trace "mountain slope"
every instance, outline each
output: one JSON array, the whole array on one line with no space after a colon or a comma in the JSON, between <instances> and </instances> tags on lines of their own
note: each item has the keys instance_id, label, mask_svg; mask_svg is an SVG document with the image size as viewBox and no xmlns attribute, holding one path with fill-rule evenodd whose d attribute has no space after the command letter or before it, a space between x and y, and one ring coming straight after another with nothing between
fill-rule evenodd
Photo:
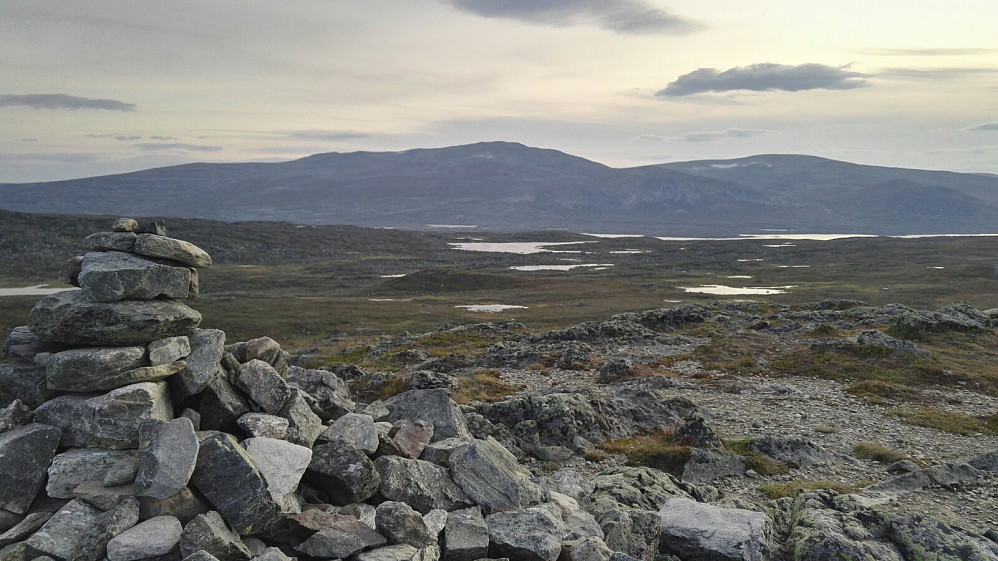
<instances>
[{"instance_id":1,"label":"mountain slope","mask_svg":"<svg viewBox=\"0 0 998 561\"><path fill-rule=\"evenodd\" d=\"M877 233L966 233L991 230L998 220L998 177L865 166L806 156L766 155L727 161L687 162L618 169L556 151L503 142L489 142L444 148L388 152L328 153L283 163L197 164L167 167L126 174L58 182L0 185L0 208L22 212L164 216L226 220L262 220L422 229L431 224L464 224L504 230L526 230L550 228L659 235L730 235L767 227L803 231Z\"/></svg>"}]
</instances>

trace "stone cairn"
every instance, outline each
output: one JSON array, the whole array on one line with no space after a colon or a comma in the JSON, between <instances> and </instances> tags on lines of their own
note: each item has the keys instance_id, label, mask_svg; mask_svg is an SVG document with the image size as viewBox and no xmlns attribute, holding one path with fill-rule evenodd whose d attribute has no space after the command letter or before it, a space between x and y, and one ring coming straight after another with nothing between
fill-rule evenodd
<instances>
[{"instance_id":1,"label":"stone cairn","mask_svg":"<svg viewBox=\"0 0 998 561\"><path fill-rule=\"evenodd\" d=\"M86 255L69 260L66 279L80 288L42 298L31 312L28 326L16 328L6 340L0 383L0 560L54 559L59 561L212 560L350 559L354 561L470 561L491 556L530 561L601 561L631 559L607 547L601 526L570 496L542 488L497 440L472 438L465 416L444 389L414 389L378 403L354 403L346 383L331 372L289 366L289 354L268 337L227 345L223 331L199 328L201 314L179 301L198 295L198 269L212 265L208 254L190 243L168 237L161 222L141 227L134 219L118 219L112 230L85 238ZM646 548L647 540L635 540L636 548Z\"/></svg>"}]
</instances>

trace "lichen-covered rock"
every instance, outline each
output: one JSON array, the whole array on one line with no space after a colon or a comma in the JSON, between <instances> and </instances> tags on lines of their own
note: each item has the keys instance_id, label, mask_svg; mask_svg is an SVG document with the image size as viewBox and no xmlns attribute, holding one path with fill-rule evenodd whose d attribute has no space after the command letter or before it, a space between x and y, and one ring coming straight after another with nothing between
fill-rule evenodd
<instances>
[{"instance_id":1,"label":"lichen-covered rock","mask_svg":"<svg viewBox=\"0 0 998 561\"><path fill-rule=\"evenodd\" d=\"M386 538L362 522L350 516L331 514L316 510L310 510L298 515L288 517L300 526L299 530L293 532L301 541L294 547L297 551L313 557L335 559L344 559L359 552L387 545Z\"/></svg>"},{"instance_id":2,"label":"lichen-covered rock","mask_svg":"<svg viewBox=\"0 0 998 561\"><path fill-rule=\"evenodd\" d=\"M265 479L246 452L230 434L216 433L201 440L196 467L191 479L192 485L201 492L239 535L270 535L282 526L283 518L280 506L269 493Z\"/></svg>"},{"instance_id":3,"label":"lichen-covered rock","mask_svg":"<svg viewBox=\"0 0 998 561\"><path fill-rule=\"evenodd\" d=\"M998 543L928 517L919 515L912 515L891 519L888 535L897 546L904 558L908 560L961 561L998 561Z\"/></svg>"},{"instance_id":4,"label":"lichen-covered rock","mask_svg":"<svg viewBox=\"0 0 998 561\"><path fill-rule=\"evenodd\" d=\"M173 300L124 300L116 302L95 302L82 291L73 290L60 292L43 298L36 303L29 315L29 328L43 340L75 345L103 345L122 346L147 343L170 336L189 335L202 319L200 313L181 303Z\"/></svg>"},{"instance_id":5,"label":"lichen-covered rock","mask_svg":"<svg viewBox=\"0 0 998 561\"><path fill-rule=\"evenodd\" d=\"M561 543L563 527L560 523L548 510L536 507L517 511L492 513L485 520L489 534L491 546L496 552L495 556L526 561L556 561L561 553Z\"/></svg>"},{"instance_id":6,"label":"lichen-covered rock","mask_svg":"<svg viewBox=\"0 0 998 561\"><path fill-rule=\"evenodd\" d=\"M191 351L190 339L186 336L178 336L176 337L170 337L150 342L147 346L149 361L152 366L174 362L189 355Z\"/></svg>"},{"instance_id":7,"label":"lichen-covered rock","mask_svg":"<svg viewBox=\"0 0 998 561\"><path fill-rule=\"evenodd\" d=\"M134 246L134 252L139 255L150 257L170 260L189 267L206 268L212 265L211 257L204 250L189 242L151 233L137 235Z\"/></svg>"},{"instance_id":8,"label":"lichen-covered rock","mask_svg":"<svg viewBox=\"0 0 998 561\"><path fill-rule=\"evenodd\" d=\"M433 426L425 421L411 421L407 419L403 419L395 423L395 433L392 437L392 439L407 458L419 458L426 446L431 442L434 432Z\"/></svg>"},{"instance_id":9,"label":"lichen-covered rock","mask_svg":"<svg viewBox=\"0 0 998 561\"><path fill-rule=\"evenodd\" d=\"M263 408L268 414L278 414L291 396L291 389L286 382L274 368L268 363L258 359L253 359L248 362L241 364L235 376L236 386L246 392L249 397Z\"/></svg>"},{"instance_id":10,"label":"lichen-covered rock","mask_svg":"<svg viewBox=\"0 0 998 561\"><path fill-rule=\"evenodd\" d=\"M787 549L791 551L795 561L823 561L829 559L872 559L888 561L900 561L905 559L886 535L889 524L887 517L861 506L849 497L822 491L808 491L797 494L790 503L788 521L784 532L788 534Z\"/></svg>"},{"instance_id":11,"label":"lichen-covered rock","mask_svg":"<svg viewBox=\"0 0 998 561\"><path fill-rule=\"evenodd\" d=\"M252 554L240 537L227 526L219 512L211 511L196 517L185 525L181 534L179 542L181 556L185 558L199 551L204 551L220 561L248 561L252 558Z\"/></svg>"},{"instance_id":12,"label":"lichen-covered rock","mask_svg":"<svg viewBox=\"0 0 998 561\"><path fill-rule=\"evenodd\" d=\"M763 561L769 555L772 523L769 517L764 513L740 509L719 507L686 499L671 499L661 507L662 533L660 548L684 558L742 561Z\"/></svg>"},{"instance_id":13,"label":"lichen-covered rock","mask_svg":"<svg viewBox=\"0 0 998 561\"><path fill-rule=\"evenodd\" d=\"M479 508L475 507L449 512L444 530L446 543L444 554L445 561L471 561L487 557L489 542L489 534L487 526Z\"/></svg>"},{"instance_id":14,"label":"lichen-covered rock","mask_svg":"<svg viewBox=\"0 0 998 561\"><path fill-rule=\"evenodd\" d=\"M152 419L143 422L139 429L139 447L138 452L139 466L135 482L137 494L163 499L173 496L187 485L194 471L198 456L199 445L193 425L189 419L181 417L168 422Z\"/></svg>"},{"instance_id":15,"label":"lichen-covered rock","mask_svg":"<svg viewBox=\"0 0 998 561\"><path fill-rule=\"evenodd\" d=\"M720 450L707 450L693 447L690 451L690 457L684 466L681 478L683 482L698 484L705 483L721 478L733 476L742 476L745 472L745 460L741 456Z\"/></svg>"},{"instance_id":16,"label":"lichen-covered rock","mask_svg":"<svg viewBox=\"0 0 998 561\"><path fill-rule=\"evenodd\" d=\"M191 279L191 269L161 264L132 254L113 251L87 253L84 257L78 280L80 286L89 298L96 302L114 302L128 299L139 300L150 300L158 297L187 299L190 295Z\"/></svg>"},{"instance_id":17,"label":"lichen-covered rock","mask_svg":"<svg viewBox=\"0 0 998 561\"><path fill-rule=\"evenodd\" d=\"M185 358L186 368L176 376L172 377L170 382L173 389L180 399L201 393L216 379L223 375L220 363L224 352L225 332L215 329L195 329L188 337L190 349Z\"/></svg>"},{"instance_id":18,"label":"lichen-covered rock","mask_svg":"<svg viewBox=\"0 0 998 561\"><path fill-rule=\"evenodd\" d=\"M799 467L809 467L814 465L829 464L834 462L833 456L818 445L810 441L798 438L766 437L759 437L748 440L748 448L753 452L765 455L782 462Z\"/></svg>"},{"instance_id":19,"label":"lichen-covered rock","mask_svg":"<svg viewBox=\"0 0 998 561\"><path fill-rule=\"evenodd\" d=\"M72 500L55 513L42 527L24 542L37 552L57 559L70 560L78 551L81 543L90 528L94 526L101 514L100 510L80 500Z\"/></svg>"},{"instance_id":20,"label":"lichen-covered rock","mask_svg":"<svg viewBox=\"0 0 998 561\"><path fill-rule=\"evenodd\" d=\"M113 450L93 448L73 448L56 455L48 466L48 478L46 489L48 496L55 498L72 498L74 489L79 485L88 481L102 481L110 469L119 462L136 456L136 450Z\"/></svg>"},{"instance_id":21,"label":"lichen-covered rock","mask_svg":"<svg viewBox=\"0 0 998 561\"><path fill-rule=\"evenodd\" d=\"M122 532L109 541L106 548L108 561L133 561L166 555L179 545L183 528L179 520L171 516L159 516L144 521Z\"/></svg>"},{"instance_id":22,"label":"lichen-covered rock","mask_svg":"<svg viewBox=\"0 0 998 561\"><path fill-rule=\"evenodd\" d=\"M661 519L658 512L640 509L616 508L597 513L597 519L604 534L604 542L615 551L623 552L634 558L650 561L656 558L661 538Z\"/></svg>"},{"instance_id":23,"label":"lichen-covered rock","mask_svg":"<svg viewBox=\"0 0 998 561\"><path fill-rule=\"evenodd\" d=\"M285 437L288 431L289 423L287 419L273 415L261 413L246 413L238 418L236 422L239 427L252 437L257 437L276 438L280 439Z\"/></svg>"},{"instance_id":24,"label":"lichen-covered rock","mask_svg":"<svg viewBox=\"0 0 998 561\"><path fill-rule=\"evenodd\" d=\"M517 464L516 458L493 438L485 440L477 440L453 453L450 460L450 472L455 483L476 503L491 511L512 508L522 508L542 501L542 490L530 480L529 472Z\"/></svg>"},{"instance_id":25,"label":"lichen-covered rock","mask_svg":"<svg viewBox=\"0 0 998 561\"><path fill-rule=\"evenodd\" d=\"M342 505L364 501L373 495L378 490L381 480L378 472L367 455L341 440L318 443L313 448L313 457L304 477L312 487L324 493L328 501L333 504Z\"/></svg>"},{"instance_id":26,"label":"lichen-covered rock","mask_svg":"<svg viewBox=\"0 0 998 561\"><path fill-rule=\"evenodd\" d=\"M412 390L392 397L384 401L384 405L390 412L389 421L394 422L404 418L413 421L421 420L432 424L434 428L434 439L439 440L452 437L458 437L470 440L471 436L462 411L450 397L446 389L428 389L426 390Z\"/></svg>"},{"instance_id":27,"label":"lichen-covered rock","mask_svg":"<svg viewBox=\"0 0 998 561\"><path fill-rule=\"evenodd\" d=\"M74 555L67 561L97 561L105 557L107 544L112 539L126 530L134 526L139 521L139 509L138 500L134 497L130 497L123 500L121 504L97 516L95 522L89 526L82 538L78 543Z\"/></svg>"},{"instance_id":28,"label":"lichen-covered rock","mask_svg":"<svg viewBox=\"0 0 998 561\"><path fill-rule=\"evenodd\" d=\"M290 385L301 390L313 411L324 421L329 421L337 418L347 413L354 412L356 407L351 397L348 385L330 371L305 369L291 365L285 378Z\"/></svg>"},{"instance_id":29,"label":"lichen-covered rock","mask_svg":"<svg viewBox=\"0 0 998 561\"><path fill-rule=\"evenodd\" d=\"M396 456L383 456L374 461L374 465L380 475L381 484L380 491L382 495L390 500L406 503L421 513L427 513L434 509L450 511L471 506L472 502L465 492L452 480L447 470L440 466L423 461Z\"/></svg>"},{"instance_id":30,"label":"lichen-covered rock","mask_svg":"<svg viewBox=\"0 0 998 561\"><path fill-rule=\"evenodd\" d=\"M144 382L121 387L106 394L88 399L83 406L83 422L93 445L110 448L136 448L138 444L138 427L144 420L153 419L166 421L173 418L172 402L170 398L166 382Z\"/></svg>"},{"instance_id":31,"label":"lichen-covered rock","mask_svg":"<svg viewBox=\"0 0 998 561\"><path fill-rule=\"evenodd\" d=\"M319 437L323 440L342 440L350 444L355 448L368 454L372 454L378 449L378 433L373 418L368 415L357 413L347 413L334 421Z\"/></svg>"},{"instance_id":32,"label":"lichen-covered rock","mask_svg":"<svg viewBox=\"0 0 998 561\"><path fill-rule=\"evenodd\" d=\"M419 548L424 546L437 544L436 537L431 535L421 515L404 503L392 501L385 501L376 508L376 528L379 533L385 536L391 545L403 543Z\"/></svg>"},{"instance_id":33,"label":"lichen-covered rock","mask_svg":"<svg viewBox=\"0 0 998 561\"><path fill-rule=\"evenodd\" d=\"M146 348L141 346L105 347L72 349L52 354L45 363L47 385L51 389L78 392L106 391L120 386L109 385L107 379L112 379L120 374L146 365ZM119 385L127 385L135 382L126 382Z\"/></svg>"},{"instance_id":34,"label":"lichen-covered rock","mask_svg":"<svg viewBox=\"0 0 998 561\"><path fill-rule=\"evenodd\" d=\"M46 471L57 449L62 432L55 427L39 424L30 424L0 434L0 476L0 508L20 514L26 513L36 495L41 488L46 478Z\"/></svg>"}]
</instances>

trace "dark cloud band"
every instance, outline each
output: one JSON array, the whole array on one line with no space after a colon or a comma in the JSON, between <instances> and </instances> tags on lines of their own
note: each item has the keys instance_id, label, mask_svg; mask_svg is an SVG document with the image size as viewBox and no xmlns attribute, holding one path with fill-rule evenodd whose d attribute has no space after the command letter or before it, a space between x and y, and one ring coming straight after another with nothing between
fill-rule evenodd
<instances>
[{"instance_id":1,"label":"dark cloud band","mask_svg":"<svg viewBox=\"0 0 998 561\"><path fill-rule=\"evenodd\" d=\"M721 92L742 90L755 91L769 91L773 90L796 91L819 89L834 89L841 90L862 87L867 85L863 74L851 71L844 67L836 67L812 63L794 66L771 63L761 63L742 67L737 67L722 71L711 68L702 68L681 76L654 95L662 97L676 97L708 92Z\"/></svg>"},{"instance_id":2,"label":"dark cloud band","mask_svg":"<svg viewBox=\"0 0 998 561\"><path fill-rule=\"evenodd\" d=\"M25 106L37 109L75 110L87 109L121 111L135 111L135 104L108 99L93 99L61 94L26 94L24 95L0 95L0 107L7 106Z\"/></svg>"},{"instance_id":3,"label":"dark cloud band","mask_svg":"<svg viewBox=\"0 0 998 561\"><path fill-rule=\"evenodd\" d=\"M134 146L144 151L174 150L181 151L208 152L218 152L224 148L220 146L202 145L183 143L169 142L158 142L154 143L139 143Z\"/></svg>"},{"instance_id":4,"label":"dark cloud band","mask_svg":"<svg viewBox=\"0 0 998 561\"><path fill-rule=\"evenodd\" d=\"M998 131L998 123L987 123L972 127L967 130L976 131Z\"/></svg>"},{"instance_id":5,"label":"dark cloud band","mask_svg":"<svg viewBox=\"0 0 998 561\"><path fill-rule=\"evenodd\" d=\"M490 18L504 18L533 23L557 26L566 26L589 21L605 29L624 34L676 34L698 29L700 25L692 21L671 14L666 11L650 5L643 0L444 0L459 10Z\"/></svg>"}]
</instances>

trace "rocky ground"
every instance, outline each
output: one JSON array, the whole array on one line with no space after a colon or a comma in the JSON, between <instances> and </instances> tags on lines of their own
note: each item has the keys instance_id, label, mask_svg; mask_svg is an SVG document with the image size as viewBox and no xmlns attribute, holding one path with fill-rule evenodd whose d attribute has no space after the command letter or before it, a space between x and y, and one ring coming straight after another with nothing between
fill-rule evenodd
<instances>
[{"instance_id":1,"label":"rocky ground","mask_svg":"<svg viewBox=\"0 0 998 561\"><path fill-rule=\"evenodd\" d=\"M836 300L792 307L746 302L688 305L623 314L557 331L535 334L515 322L486 323L349 343L336 355L291 354L271 338L226 343L223 331L199 327L200 314L179 301L198 294L197 271L212 262L200 248L165 236L165 229L122 219L109 231L87 238L88 255L69 261L66 278L83 290L46 297L6 340L0 373L0 519L0 561L48 558L64 561L349 559L355 561L511 559L529 561L916 559L998 559L998 420L993 403L998 381L991 365L998 342L990 313L959 303L933 312Z\"/></svg>"}]
</instances>

